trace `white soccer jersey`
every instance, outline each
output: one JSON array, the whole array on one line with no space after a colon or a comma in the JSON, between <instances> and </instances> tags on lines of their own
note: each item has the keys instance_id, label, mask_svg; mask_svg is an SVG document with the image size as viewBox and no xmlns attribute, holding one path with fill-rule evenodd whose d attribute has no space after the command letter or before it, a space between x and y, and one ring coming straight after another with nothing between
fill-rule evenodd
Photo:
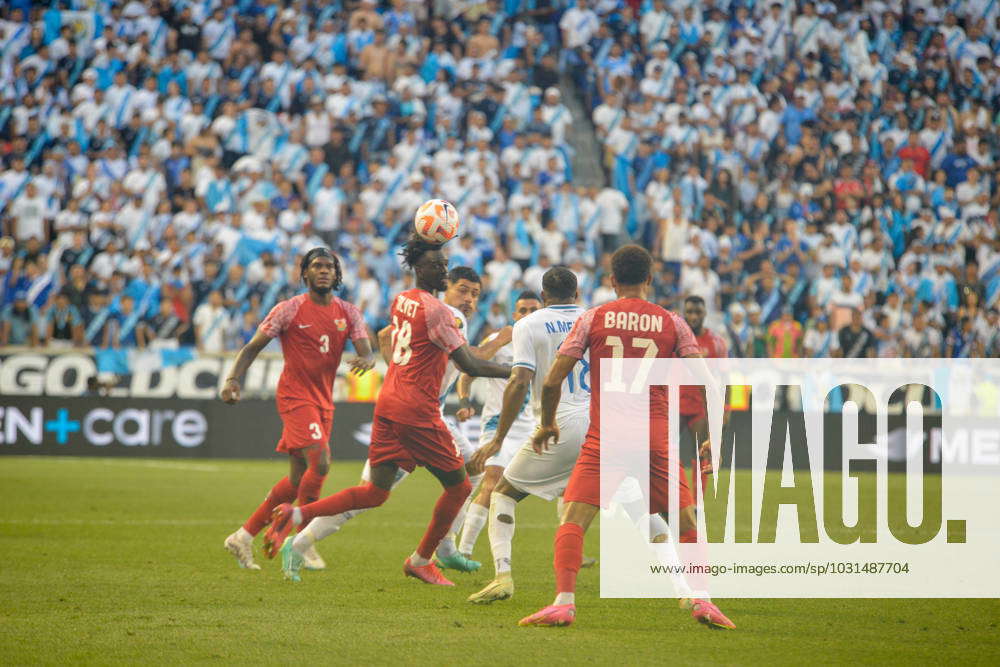
<instances>
[{"instance_id":1,"label":"white soccer jersey","mask_svg":"<svg viewBox=\"0 0 1000 667\"><path fill-rule=\"evenodd\" d=\"M512 342L513 354L513 365L531 369L534 373L531 391L533 404L536 411L540 409L541 391L545 375L557 356L559 347L567 336L578 318L583 314L584 308L574 304L548 306L523 318L514 325ZM560 411L568 408L589 410L590 398L590 380L589 365L586 359L581 359L563 383L559 407Z\"/></svg>"},{"instance_id":2,"label":"white soccer jersey","mask_svg":"<svg viewBox=\"0 0 1000 667\"><path fill-rule=\"evenodd\" d=\"M442 415L444 414L444 407L447 396L458 379L461 373L460 369L449 359L443 377L439 396ZM456 323L462 336L467 340L468 332L467 320L464 314L458 309L446 304L456 318Z\"/></svg>"},{"instance_id":3,"label":"white soccer jersey","mask_svg":"<svg viewBox=\"0 0 1000 667\"><path fill-rule=\"evenodd\" d=\"M487 384L487 396L482 411L483 430L496 430L502 408L504 392L507 386L508 378L484 378ZM510 430L514 431L520 426L526 427L529 431L533 430L535 423L534 418L533 403L529 393L521 410ZM502 364L511 364L513 360L513 343L508 343L497 352L493 358L494 362ZM497 334L493 333L482 342L487 343L495 338Z\"/></svg>"}]
</instances>

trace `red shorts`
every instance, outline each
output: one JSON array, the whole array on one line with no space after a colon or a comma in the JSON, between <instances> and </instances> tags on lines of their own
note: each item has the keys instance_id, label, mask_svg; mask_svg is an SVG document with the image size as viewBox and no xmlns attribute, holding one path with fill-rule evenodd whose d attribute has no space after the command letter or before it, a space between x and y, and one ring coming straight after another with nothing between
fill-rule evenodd
<instances>
[{"instance_id":1,"label":"red shorts","mask_svg":"<svg viewBox=\"0 0 1000 667\"><path fill-rule=\"evenodd\" d=\"M598 439L588 435L584 443L564 493L564 502L580 502L600 507L606 507L607 503L601 503L601 482L600 447ZM669 472L667 452L657 449L650 452L649 485L650 513L666 513L669 508ZM628 473L625 469L615 470L613 465L606 465L604 481L608 501L612 497ZM679 504L681 509L695 504L682 466L680 467L678 480Z\"/></svg>"},{"instance_id":2,"label":"red shorts","mask_svg":"<svg viewBox=\"0 0 1000 667\"><path fill-rule=\"evenodd\" d=\"M328 450L333 420L333 411L322 409L312 404L301 403L279 413L283 423L282 435L275 451L289 453L319 444Z\"/></svg>"},{"instance_id":3,"label":"red shorts","mask_svg":"<svg viewBox=\"0 0 1000 667\"><path fill-rule=\"evenodd\" d=\"M368 459L371 467L387 463L391 463L411 472L416 466L431 467L447 472L459 469L464 465L459 449L452 435L443 422L439 420L427 427L419 427L393 421L376 415L372 427Z\"/></svg>"}]
</instances>

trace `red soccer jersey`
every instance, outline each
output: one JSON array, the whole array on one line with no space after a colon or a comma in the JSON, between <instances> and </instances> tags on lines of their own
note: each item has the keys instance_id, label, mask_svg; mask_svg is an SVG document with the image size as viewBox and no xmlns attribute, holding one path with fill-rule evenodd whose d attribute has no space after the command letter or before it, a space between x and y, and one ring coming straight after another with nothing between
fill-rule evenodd
<instances>
[{"instance_id":1,"label":"red soccer jersey","mask_svg":"<svg viewBox=\"0 0 1000 667\"><path fill-rule=\"evenodd\" d=\"M616 357L641 358L648 356L667 358L695 355L700 352L691 329L680 316L659 306L639 298L624 298L587 310L577 321L559 350L560 354L582 359L585 351L589 350L591 381L590 426L587 438L600 438L600 359ZM667 404L667 386L651 386L650 391L650 418L665 421L668 415Z\"/></svg>"},{"instance_id":2,"label":"red soccer jersey","mask_svg":"<svg viewBox=\"0 0 1000 667\"><path fill-rule=\"evenodd\" d=\"M454 315L444 303L425 290L414 288L401 293L395 298L391 310L392 328L392 360L375 406L375 416L399 423L425 427L440 421L439 393L447 363L452 352L466 342L459 330Z\"/></svg>"},{"instance_id":3,"label":"red soccer jersey","mask_svg":"<svg viewBox=\"0 0 1000 667\"><path fill-rule=\"evenodd\" d=\"M728 358L728 347L725 340L709 329L703 327L701 335L694 337L704 358Z\"/></svg>"},{"instance_id":4,"label":"red soccer jersey","mask_svg":"<svg viewBox=\"0 0 1000 667\"><path fill-rule=\"evenodd\" d=\"M279 337L284 357L284 367L278 383L276 398L279 412L291 409L297 403L304 402L319 406L323 410L333 410L332 389L345 344L349 340L368 338L367 328L360 311L352 304L336 297L327 305L316 304L307 294L300 294L275 305L259 327L260 331L271 338Z\"/></svg>"}]
</instances>

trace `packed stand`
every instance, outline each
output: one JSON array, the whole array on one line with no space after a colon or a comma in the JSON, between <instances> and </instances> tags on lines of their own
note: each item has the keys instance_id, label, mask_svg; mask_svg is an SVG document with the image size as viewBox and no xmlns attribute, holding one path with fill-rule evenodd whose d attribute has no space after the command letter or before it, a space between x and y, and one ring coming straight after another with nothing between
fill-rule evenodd
<instances>
[{"instance_id":1,"label":"packed stand","mask_svg":"<svg viewBox=\"0 0 1000 667\"><path fill-rule=\"evenodd\" d=\"M666 268L658 294L667 304L690 292L704 297L735 351L742 356L998 356L1000 349L997 309L1000 305L1000 132L1000 3L989 0L962 2L690 2L655 0L602 15L582 2L562 16L565 64L588 99L610 181L626 196L629 206L622 228L607 231L643 239Z\"/></svg>"},{"instance_id":2,"label":"packed stand","mask_svg":"<svg viewBox=\"0 0 1000 667\"><path fill-rule=\"evenodd\" d=\"M560 262L575 270L587 305L611 299L606 252L631 237L656 250L656 299L677 309L686 293L705 296L712 326L727 330L734 353L746 356L858 354L926 356L996 354L1000 258L997 228L998 3L968 2L953 16L947 3L859 3L517 2L280 2L275 0L129 3L76 0L40 7L17 1L0 10L3 157L0 195L6 239L0 243L0 343L119 347L182 344L213 352L239 348L271 305L299 290L297 258L312 245L329 243L344 261L345 295L360 306L372 328L383 326L389 297L409 285L394 252L417 205L434 195L454 201L463 218L463 236L451 244L452 263L474 266L486 277L478 331L505 323L510 301L522 288L538 289L545 269ZM589 188L573 183L571 137L588 119L574 118L558 87L562 73L574 80L603 148L609 187Z\"/></svg>"}]
</instances>

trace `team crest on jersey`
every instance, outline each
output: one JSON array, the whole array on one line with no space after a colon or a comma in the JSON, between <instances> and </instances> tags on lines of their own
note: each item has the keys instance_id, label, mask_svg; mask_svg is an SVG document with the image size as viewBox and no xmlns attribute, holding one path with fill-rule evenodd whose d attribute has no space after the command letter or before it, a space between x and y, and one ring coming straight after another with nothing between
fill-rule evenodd
<instances>
[{"instance_id":1,"label":"team crest on jersey","mask_svg":"<svg viewBox=\"0 0 1000 667\"><path fill-rule=\"evenodd\" d=\"M462 326L462 322L461 318L457 317L454 318L454 323L457 329L461 330L463 328Z\"/></svg>"},{"instance_id":2,"label":"team crest on jersey","mask_svg":"<svg viewBox=\"0 0 1000 667\"><path fill-rule=\"evenodd\" d=\"M335 319L334 322L336 326L338 331L345 331L347 327L346 319Z\"/></svg>"}]
</instances>

